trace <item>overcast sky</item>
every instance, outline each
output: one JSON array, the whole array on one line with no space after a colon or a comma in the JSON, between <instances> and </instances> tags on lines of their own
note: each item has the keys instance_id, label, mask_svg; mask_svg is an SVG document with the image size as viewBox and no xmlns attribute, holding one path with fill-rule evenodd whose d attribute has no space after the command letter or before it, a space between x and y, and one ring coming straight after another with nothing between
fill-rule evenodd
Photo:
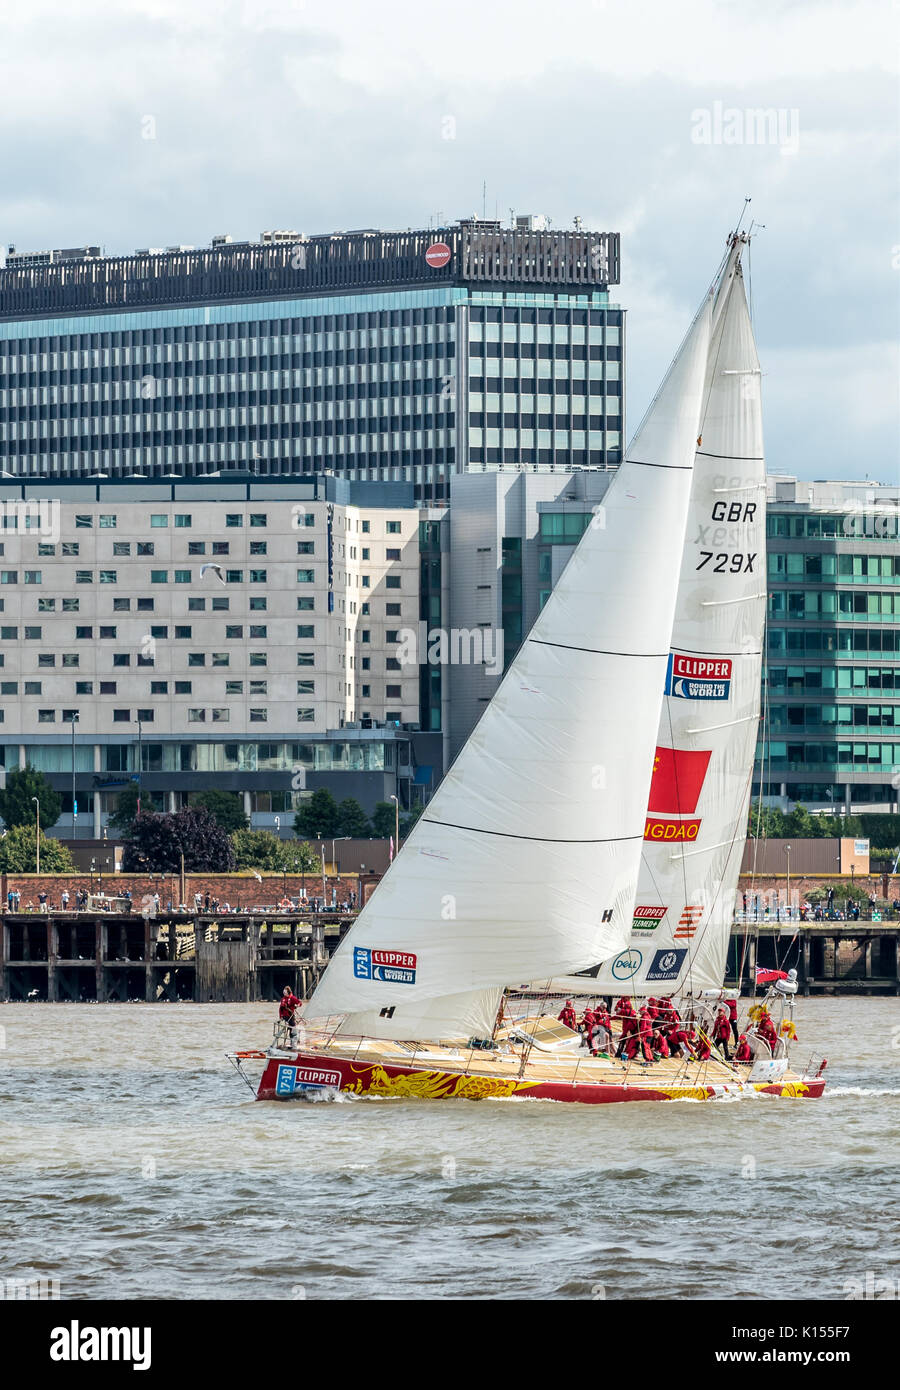
<instances>
[{"instance_id":1,"label":"overcast sky","mask_svg":"<svg viewBox=\"0 0 900 1390\"><path fill-rule=\"evenodd\" d=\"M610 295L628 309L628 410L633 431L719 260L746 194L761 229L750 256L753 306L763 372L769 469L814 478L900 479L898 137L898 6L882 0L443 0L5 0L0 55L0 241L25 249L99 243L112 252L174 244L206 245L216 232L255 237L264 228L291 228L308 234L368 226L398 229L482 211L495 214L542 212L562 229L578 214L589 228L622 232L622 284ZM757 125L744 112L772 110L769 139L756 144Z\"/></svg>"}]
</instances>

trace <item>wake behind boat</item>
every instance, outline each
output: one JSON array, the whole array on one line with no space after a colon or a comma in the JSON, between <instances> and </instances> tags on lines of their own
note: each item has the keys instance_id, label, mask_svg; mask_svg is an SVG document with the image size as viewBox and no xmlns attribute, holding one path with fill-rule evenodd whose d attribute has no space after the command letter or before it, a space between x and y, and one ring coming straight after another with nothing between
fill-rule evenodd
<instances>
[{"instance_id":1,"label":"wake behind boat","mask_svg":"<svg viewBox=\"0 0 900 1390\"><path fill-rule=\"evenodd\" d=\"M793 1073L775 1041L759 1035L759 1056L734 1065L709 1045L708 997L721 992L750 793L758 717L765 609L764 466L758 364L740 265L746 238L735 234L716 278L599 508L484 714L383 880L332 958L303 1013L300 1048L287 1033L267 1052L235 1053L240 1069L263 1062L259 1098L291 1096L310 1086L372 1094L443 1098L522 1097L589 1102L711 1098L751 1090L790 1098L822 1095L824 1066ZM517 1006L514 1024L498 1025L498 1010L512 981L528 981L537 998L576 988L589 997L653 1000L663 988L681 1002L679 1018L696 1025L706 1040L665 1057L644 1038L637 1050L614 1024L606 1049L583 1047L580 1033L541 1009Z\"/></svg>"}]
</instances>

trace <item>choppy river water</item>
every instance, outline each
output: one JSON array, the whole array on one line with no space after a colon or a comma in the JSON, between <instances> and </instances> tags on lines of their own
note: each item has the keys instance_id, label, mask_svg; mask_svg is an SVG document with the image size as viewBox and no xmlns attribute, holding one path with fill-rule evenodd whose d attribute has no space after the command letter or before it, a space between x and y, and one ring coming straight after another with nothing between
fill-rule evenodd
<instances>
[{"instance_id":1,"label":"choppy river water","mask_svg":"<svg viewBox=\"0 0 900 1390\"><path fill-rule=\"evenodd\" d=\"M258 1103L224 1058L227 1049L265 1045L271 1034L273 1005L11 1005L0 1007L0 1279L58 1278L62 1298L649 1298L846 1298L870 1276L900 1286L895 1208L900 1148L900 1010L897 999L803 999L797 1004L798 1062L812 1052L829 1056L829 1088L821 1102L785 1102L767 1098L587 1107L535 1101L427 1102L346 1098L333 1103Z\"/></svg>"}]
</instances>

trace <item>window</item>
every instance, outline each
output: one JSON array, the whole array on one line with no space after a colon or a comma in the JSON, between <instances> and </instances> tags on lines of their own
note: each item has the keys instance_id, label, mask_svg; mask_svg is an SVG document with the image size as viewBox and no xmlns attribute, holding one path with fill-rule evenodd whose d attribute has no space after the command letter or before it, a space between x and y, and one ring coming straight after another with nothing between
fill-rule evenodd
<instances>
[{"instance_id":1,"label":"window","mask_svg":"<svg viewBox=\"0 0 900 1390\"><path fill-rule=\"evenodd\" d=\"M143 709L139 708L136 712L136 718L138 722L145 723L153 722L154 718L154 713L153 709Z\"/></svg>"},{"instance_id":2,"label":"window","mask_svg":"<svg viewBox=\"0 0 900 1390\"><path fill-rule=\"evenodd\" d=\"M226 583L243 583L243 570L226 570Z\"/></svg>"},{"instance_id":3,"label":"window","mask_svg":"<svg viewBox=\"0 0 900 1390\"><path fill-rule=\"evenodd\" d=\"M251 569L249 572L249 579L250 583L267 583L267 571L264 569Z\"/></svg>"},{"instance_id":4,"label":"window","mask_svg":"<svg viewBox=\"0 0 900 1390\"><path fill-rule=\"evenodd\" d=\"M215 612L223 611L228 612L230 601L228 597L213 597L211 600L211 610ZM251 607L253 602L251 599Z\"/></svg>"},{"instance_id":5,"label":"window","mask_svg":"<svg viewBox=\"0 0 900 1390\"><path fill-rule=\"evenodd\" d=\"M42 597L38 599L38 613L52 612L55 611L56 601L54 598L44 598Z\"/></svg>"},{"instance_id":6,"label":"window","mask_svg":"<svg viewBox=\"0 0 900 1390\"><path fill-rule=\"evenodd\" d=\"M99 582L102 584L117 584L117 571L113 570L101 570L99 573Z\"/></svg>"},{"instance_id":7,"label":"window","mask_svg":"<svg viewBox=\"0 0 900 1390\"><path fill-rule=\"evenodd\" d=\"M267 626L258 625L250 625L249 630L249 639L267 640Z\"/></svg>"},{"instance_id":8,"label":"window","mask_svg":"<svg viewBox=\"0 0 900 1390\"><path fill-rule=\"evenodd\" d=\"M174 582L177 584L189 584L191 581L191 570L176 569L174 572Z\"/></svg>"},{"instance_id":9,"label":"window","mask_svg":"<svg viewBox=\"0 0 900 1390\"><path fill-rule=\"evenodd\" d=\"M99 635L100 639L116 639L117 630L115 626L105 626L101 625L99 629Z\"/></svg>"},{"instance_id":10,"label":"window","mask_svg":"<svg viewBox=\"0 0 900 1390\"><path fill-rule=\"evenodd\" d=\"M188 722L205 722L205 709L199 709L189 708L188 715Z\"/></svg>"},{"instance_id":11,"label":"window","mask_svg":"<svg viewBox=\"0 0 900 1390\"><path fill-rule=\"evenodd\" d=\"M191 528L192 522L192 517L188 514L175 514L174 521L175 528L186 529Z\"/></svg>"},{"instance_id":12,"label":"window","mask_svg":"<svg viewBox=\"0 0 900 1390\"><path fill-rule=\"evenodd\" d=\"M297 555L313 555L315 552L314 542L301 541L297 543Z\"/></svg>"},{"instance_id":13,"label":"window","mask_svg":"<svg viewBox=\"0 0 900 1390\"><path fill-rule=\"evenodd\" d=\"M297 635L298 639L313 639L315 634L313 624L299 624L297 627Z\"/></svg>"},{"instance_id":14,"label":"window","mask_svg":"<svg viewBox=\"0 0 900 1390\"><path fill-rule=\"evenodd\" d=\"M150 577L151 583L156 584L164 584L168 582L168 572L165 570L151 570Z\"/></svg>"},{"instance_id":15,"label":"window","mask_svg":"<svg viewBox=\"0 0 900 1390\"><path fill-rule=\"evenodd\" d=\"M226 514L225 523L227 528L240 528L243 524L243 519L241 514Z\"/></svg>"},{"instance_id":16,"label":"window","mask_svg":"<svg viewBox=\"0 0 900 1390\"><path fill-rule=\"evenodd\" d=\"M0 695L9 696L13 696L18 694L18 681L2 681L0 684Z\"/></svg>"},{"instance_id":17,"label":"window","mask_svg":"<svg viewBox=\"0 0 900 1390\"><path fill-rule=\"evenodd\" d=\"M152 528L166 528L168 525L168 517L164 514L151 514L150 523Z\"/></svg>"},{"instance_id":18,"label":"window","mask_svg":"<svg viewBox=\"0 0 900 1390\"><path fill-rule=\"evenodd\" d=\"M397 548L386 548L386 559L389 561L399 561L401 557L401 551Z\"/></svg>"},{"instance_id":19,"label":"window","mask_svg":"<svg viewBox=\"0 0 900 1390\"><path fill-rule=\"evenodd\" d=\"M367 520L362 520L362 532L366 534L370 533L370 522Z\"/></svg>"},{"instance_id":20,"label":"window","mask_svg":"<svg viewBox=\"0 0 900 1390\"><path fill-rule=\"evenodd\" d=\"M313 596L303 596L297 598L297 607L298 611L312 611L314 608L314 600Z\"/></svg>"},{"instance_id":21,"label":"window","mask_svg":"<svg viewBox=\"0 0 900 1390\"><path fill-rule=\"evenodd\" d=\"M249 695L253 697L267 696L267 680L253 680L249 682Z\"/></svg>"},{"instance_id":22,"label":"window","mask_svg":"<svg viewBox=\"0 0 900 1390\"><path fill-rule=\"evenodd\" d=\"M214 707L211 711L212 722L229 722L230 718L230 711L228 708Z\"/></svg>"},{"instance_id":23,"label":"window","mask_svg":"<svg viewBox=\"0 0 900 1390\"><path fill-rule=\"evenodd\" d=\"M131 600L127 598L114 597L113 602L113 612L126 612L130 611ZM137 605L139 610L143 603L149 603L152 610L152 600L138 600Z\"/></svg>"},{"instance_id":24,"label":"window","mask_svg":"<svg viewBox=\"0 0 900 1390\"><path fill-rule=\"evenodd\" d=\"M116 529L116 516L109 514L101 514L99 517L99 527L102 529Z\"/></svg>"},{"instance_id":25,"label":"window","mask_svg":"<svg viewBox=\"0 0 900 1390\"><path fill-rule=\"evenodd\" d=\"M93 629L89 626L76 625L75 632L76 641L91 641L93 637Z\"/></svg>"},{"instance_id":26,"label":"window","mask_svg":"<svg viewBox=\"0 0 900 1390\"><path fill-rule=\"evenodd\" d=\"M192 690L192 683L189 681L174 681L174 693L177 695L190 695Z\"/></svg>"},{"instance_id":27,"label":"window","mask_svg":"<svg viewBox=\"0 0 900 1390\"><path fill-rule=\"evenodd\" d=\"M249 599L249 610L252 612L267 610L267 599L262 596L251 596Z\"/></svg>"},{"instance_id":28,"label":"window","mask_svg":"<svg viewBox=\"0 0 900 1390\"><path fill-rule=\"evenodd\" d=\"M42 692L42 683L39 681L25 681L23 686L24 694L27 696L31 695L40 696Z\"/></svg>"},{"instance_id":29,"label":"window","mask_svg":"<svg viewBox=\"0 0 900 1390\"><path fill-rule=\"evenodd\" d=\"M127 542L115 542L113 545L113 556L131 556L131 544Z\"/></svg>"},{"instance_id":30,"label":"window","mask_svg":"<svg viewBox=\"0 0 900 1390\"><path fill-rule=\"evenodd\" d=\"M392 657L388 657L385 664L387 670L396 671L401 669L400 663L398 659Z\"/></svg>"},{"instance_id":31,"label":"window","mask_svg":"<svg viewBox=\"0 0 900 1390\"><path fill-rule=\"evenodd\" d=\"M310 707L297 708L297 716L298 722L310 722L314 721L314 709Z\"/></svg>"},{"instance_id":32,"label":"window","mask_svg":"<svg viewBox=\"0 0 900 1390\"><path fill-rule=\"evenodd\" d=\"M386 603L386 616L390 617L394 616L398 617L401 616L401 605L397 603Z\"/></svg>"},{"instance_id":33,"label":"window","mask_svg":"<svg viewBox=\"0 0 900 1390\"><path fill-rule=\"evenodd\" d=\"M401 531L401 521L389 520L386 524L386 530L387 534L399 534Z\"/></svg>"},{"instance_id":34,"label":"window","mask_svg":"<svg viewBox=\"0 0 900 1390\"><path fill-rule=\"evenodd\" d=\"M297 695L315 695L315 684L314 680L298 680L297 685Z\"/></svg>"},{"instance_id":35,"label":"window","mask_svg":"<svg viewBox=\"0 0 900 1390\"><path fill-rule=\"evenodd\" d=\"M62 668L78 668L80 661L79 654L75 653L63 653L61 659Z\"/></svg>"},{"instance_id":36,"label":"window","mask_svg":"<svg viewBox=\"0 0 900 1390\"><path fill-rule=\"evenodd\" d=\"M174 629L174 638L180 640L190 639L192 635L192 626L176 625Z\"/></svg>"},{"instance_id":37,"label":"window","mask_svg":"<svg viewBox=\"0 0 900 1390\"><path fill-rule=\"evenodd\" d=\"M214 555L228 555L230 552L230 543L226 542L213 542L211 548L211 553Z\"/></svg>"},{"instance_id":38,"label":"window","mask_svg":"<svg viewBox=\"0 0 900 1390\"><path fill-rule=\"evenodd\" d=\"M215 667L228 666L230 661L229 653L225 652L220 653L211 653L211 664Z\"/></svg>"},{"instance_id":39,"label":"window","mask_svg":"<svg viewBox=\"0 0 900 1390\"><path fill-rule=\"evenodd\" d=\"M363 588L370 588L370 579L369 575L363 575L361 580Z\"/></svg>"},{"instance_id":40,"label":"window","mask_svg":"<svg viewBox=\"0 0 900 1390\"><path fill-rule=\"evenodd\" d=\"M14 641L18 639L18 628L13 626L2 626L0 629L0 640L10 641Z\"/></svg>"},{"instance_id":41,"label":"window","mask_svg":"<svg viewBox=\"0 0 900 1390\"><path fill-rule=\"evenodd\" d=\"M151 542L136 542L136 554L139 556L153 556L155 553L155 544Z\"/></svg>"},{"instance_id":42,"label":"window","mask_svg":"<svg viewBox=\"0 0 900 1390\"><path fill-rule=\"evenodd\" d=\"M76 529L88 529L92 527L92 517L89 515L80 515L76 514L75 519L75 523Z\"/></svg>"},{"instance_id":43,"label":"window","mask_svg":"<svg viewBox=\"0 0 900 1390\"><path fill-rule=\"evenodd\" d=\"M18 575L17 571L7 570L2 570L0 573L0 583L5 584L18 584Z\"/></svg>"},{"instance_id":44,"label":"window","mask_svg":"<svg viewBox=\"0 0 900 1390\"><path fill-rule=\"evenodd\" d=\"M243 681L239 680L228 680L225 684L225 691L226 695L241 695L243 692Z\"/></svg>"},{"instance_id":45,"label":"window","mask_svg":"<svg viewBox=\"0 0 900 1390\"><path fill-rule=\"evenodd\" d=\"M371 685L364 684L361 688L363 698L369 698L371 694Z\"/></svg>"},{"instance_id":46,"label":"window","mask_svg":"<svg viewBox=\"0 0 900 1390\"><path fill-rule=\"evenodd\" d=\"M40 543L38 546L38 554L40 557L49 556L55 556L56 550L55 545L51 544ZM5 553L5 547L0 547L0 553Z\"/></svg>"},{"instance_id":47,"label":"window","mask_svg":"<svg viewBox=\"0 0 900 1390\"><path fill-rule=\"evenodd\" d=\"M206 546L204 542L198 542L192 541L188 543L188 554L191 556L203 556L206 552Z\"/></svg>"},{"instance_id":48,"label":"window","mask_svg":"<svg viewBox=\"0 0 900 1390\"><path fill-rule=\"evenodd\" d=\"M42 572L38 570L24 570L24 583L40 585L42 581Z\"/></svg>"},{"instance_id":49,"label":"window","mask_svg":"<svg viewBox=\"0 0 900 1390\"><path fill-rule=\"evenodd\" d=\"M205 653L188 653L188 667L201 667L205 665Z\"/></svg>"},{"instance_id":50,"label":"window","mask_svg":"<svg viewBox=\"0 0 900 1390\"><path fill-rule=\"evenodd\" d=\"M151 681L150 689L151 695L166 695L168 692L168 682L164 680L159 680L155 681Z\"/></svg>"},{"instance_id":51,"label":"window","mask_svg":"<svg viewBox=\"0 0 900 1390\"><path fill-rule=\"evenodd\" d=\"M29 626L24 627L23 634L25 640L41 640L42 630L41 626Z\"/></svg>"},{"instance_id":52,"label":"window","mask_svg":"<svg viewBox=\"0 0 900 1390\"><path fill-rule=\"evenodd\" d=\"M362 657L361 660L361 669L366 670L370 670L371 666L371 657Z\"/></svg>"},{"instance_id":53,"label":"window","mask_svg":"<svg viewBox=\"0 0 900 1390\"><path fill-rule=\"evenodd\" d=\"M250 514L249 521L251 527L265 527L267 524L267 514Z\"/></svg>"},{"instance_id":54,"label":"window","mask_svg":"<svg viewBox=\"0 0 900 1390\"><path fill-rule=\"evenodd\" d=\"M249 549L251 555L256 555L265 556L267 553L267 543L264 541L251 541Z\"/></svg>"},{"instance_id":55,"label":"window","mask_svg":"<svg viewBox=\"0 0 900 1390\"><path fill-rule=\"evenodd\" d=\"M130 666L130 653L113 653L113 668L122 668Z\"/></svg>"},{"instance_id":56,"label":"window","mask_svg":"<svg viewBox=\"0 0 900 1390\"><path fill-rule=\"evenodd\" d=\"M402 695L401 688L399 685L387 685L385 691L385 696L389 699L400 699Z\"/></svg>"},{"instance_id":57,"label":"window","mask_svg":"<svg viewBox=\"0 0 900 1390\"><path fill-rule=\"evenodd\" d=\"M92 695L93 691L93 681L76 681L75 686L75 691L76 695Z\"/></svg>"},{"instance_id":58,"label":"window","mask_svg":"<svg viewBox=\"0 0 900 1390\"><path fill-rule=\"evenodd\" d=\"M227 640L241 640L243 637L243 625L226 625L225 634Z\"/></svg>"},{"instance_id":59,"label":"window","mask_svg":"<svg viewBox=\"0 0 900 1390\"><path fill-rule=\"evenodd\" d=\"M386 630L386 641L393 643L399 642L400 639L399 634L399 630Z\"/></svg>"},{"instance_id":60,"label":"window","mask_svg":"<svg viewBox=\"0 0 900 1390\"><path fill-rule=\"evenodd\" d=\"M55 722L55 710L39 709L38 714L38 723L46 723Z\"/></svg>"},{"instance_id":61,"label":"window","mask_svg":"<svg viewBox=\"0 0 900 1390\"><path fill-rule=\"evenodd\" d=\"M130 709L120 709L122 708L113 710L113 718L114 722L130 723Z\"/></svg>"},{"instance_id":62,"label":"window","mask_svg":"<svg viewBox=\"0 0 900 1390\"><path fill-rule=\"evenodd\" d=\"M297 666L314 666L314 652L297 652Z\"/></svg>"},{"instance_id":63,"label":"window","mask_svg":"<svg viewBox=\"0 0 900 1390\"><path fill-rule=\"evenodd\" d=\"M38 653L38 668L49 668L55 666L55 653Z\"/></svg>"},{"instance_id":64,"label":"window","mask_svg":"<svg viewBox=\"0 0 900 1390\"><path fill-rule=\"evenodd\" d=\"M91 570L76 570L75 575L75 580L76 584L89 584L93 582L93 575Z\"/></svg>"},{"instance_id":65,"label":"window","mask_svg":"<svg viewBox=\"0 0 900 1390\"><path fill-rule=\"evenodd\" d=\"M190 597L188 599L188 611L191 612L205 611L206 601L204 598Z\"/></svg>"},{"instance_id":66,"label":"window","mask_svg":"<svg viewBox=\"0 0 900 1390\"><path fill-rule=\"evenodd\" d=\"M401 717L401 712L395 710L393 711L385 711L385 717L386 721L399 724Z\"/></svg>"},{"instance_id":67,"label":"window","mask_svg":"<svg viewBox=\"0 0 900 1390\"><path fill-rule=\"evenodd\" d=\"M368 561L370 558L370 547L363 547L361 551L361 557L363 561Z\"/></svg>"},{"instance_id":68,"label":"window","mask_svg":"<svg viewBox=\"0 0 900 1390\"><path fill-rule=\"evenodd\" d=\"M151 625L150 630L151 637L159 639L168 639L168 629L167 625Z\"/></svg>"},{"instance_id":69,"label":"window","mask_svg":"<svg viewBox=\"0 0 900 1390\"><path fill-rule=\"evenodd\" d=\"M371 630L367 629L361 629L361 641L365 644L370 643Z\"/></svg>"},{"instance_id":70,"label":"window","mask_svg":"<svg viewBox=\"0 0 900 1390\"><path fill-rule=\"evenodd\" d=\"M264 652L250 652L248 665L252 667L263 667L267 665L267 654Z\"/></svg>"},{"instance_id":71,"label":"window","mask_svg":"<svg viewBox=\"0 0 900 1390\"><path fill-rule=\"evenodd\" d=\"M113 681L101 681L99 687L101 695L115 695L117 692L117 682Z\"/></svg>"},{"instance_id":72,"label":"window","mask_svg":"<svg viewBox=\"0 0 900 1390\"><path fill-rule=\"evenodd\" d=\"M78 557L80 550L80 544L76 542L63 542L61 546L61 552L63 556L72 557Z\"/></svg>"},{"instance_id":73,"label":"window","mask_svg":"<svg viewBox=\"0 0 900 1390\"><path fill-rule=\"evenodd\" d=\"M267 722L267 716L268 712L266 708L250 707L249 712L249 722Z\"/></svg>"},{"instance_id":74,"label":"window","mask_svg":"<svg viewBox=\"0 0 900 1390\"><path fill-rule=\"evenodd\" d=\"M297 569L297 583L314 583L314 571L311 569Z\"/></svg>"}]
</instances>

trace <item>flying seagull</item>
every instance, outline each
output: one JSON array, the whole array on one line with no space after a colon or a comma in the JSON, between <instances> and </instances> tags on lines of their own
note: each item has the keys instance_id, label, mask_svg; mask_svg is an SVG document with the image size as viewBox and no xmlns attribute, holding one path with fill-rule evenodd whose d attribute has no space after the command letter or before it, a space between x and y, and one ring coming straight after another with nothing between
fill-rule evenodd
<instances>
[{"instance_id":1,"label":"flying seagull","mask_svg":"<svg viewBox=\"0 0 900 1390\"><path fill-rule=\"evenodd\" d=\"M207 571L212 570L224 587L226 583L222 566L215 563L207 563L202 566L200 570L200 579L203 579Z\"/></svg>"}]
</instances>

